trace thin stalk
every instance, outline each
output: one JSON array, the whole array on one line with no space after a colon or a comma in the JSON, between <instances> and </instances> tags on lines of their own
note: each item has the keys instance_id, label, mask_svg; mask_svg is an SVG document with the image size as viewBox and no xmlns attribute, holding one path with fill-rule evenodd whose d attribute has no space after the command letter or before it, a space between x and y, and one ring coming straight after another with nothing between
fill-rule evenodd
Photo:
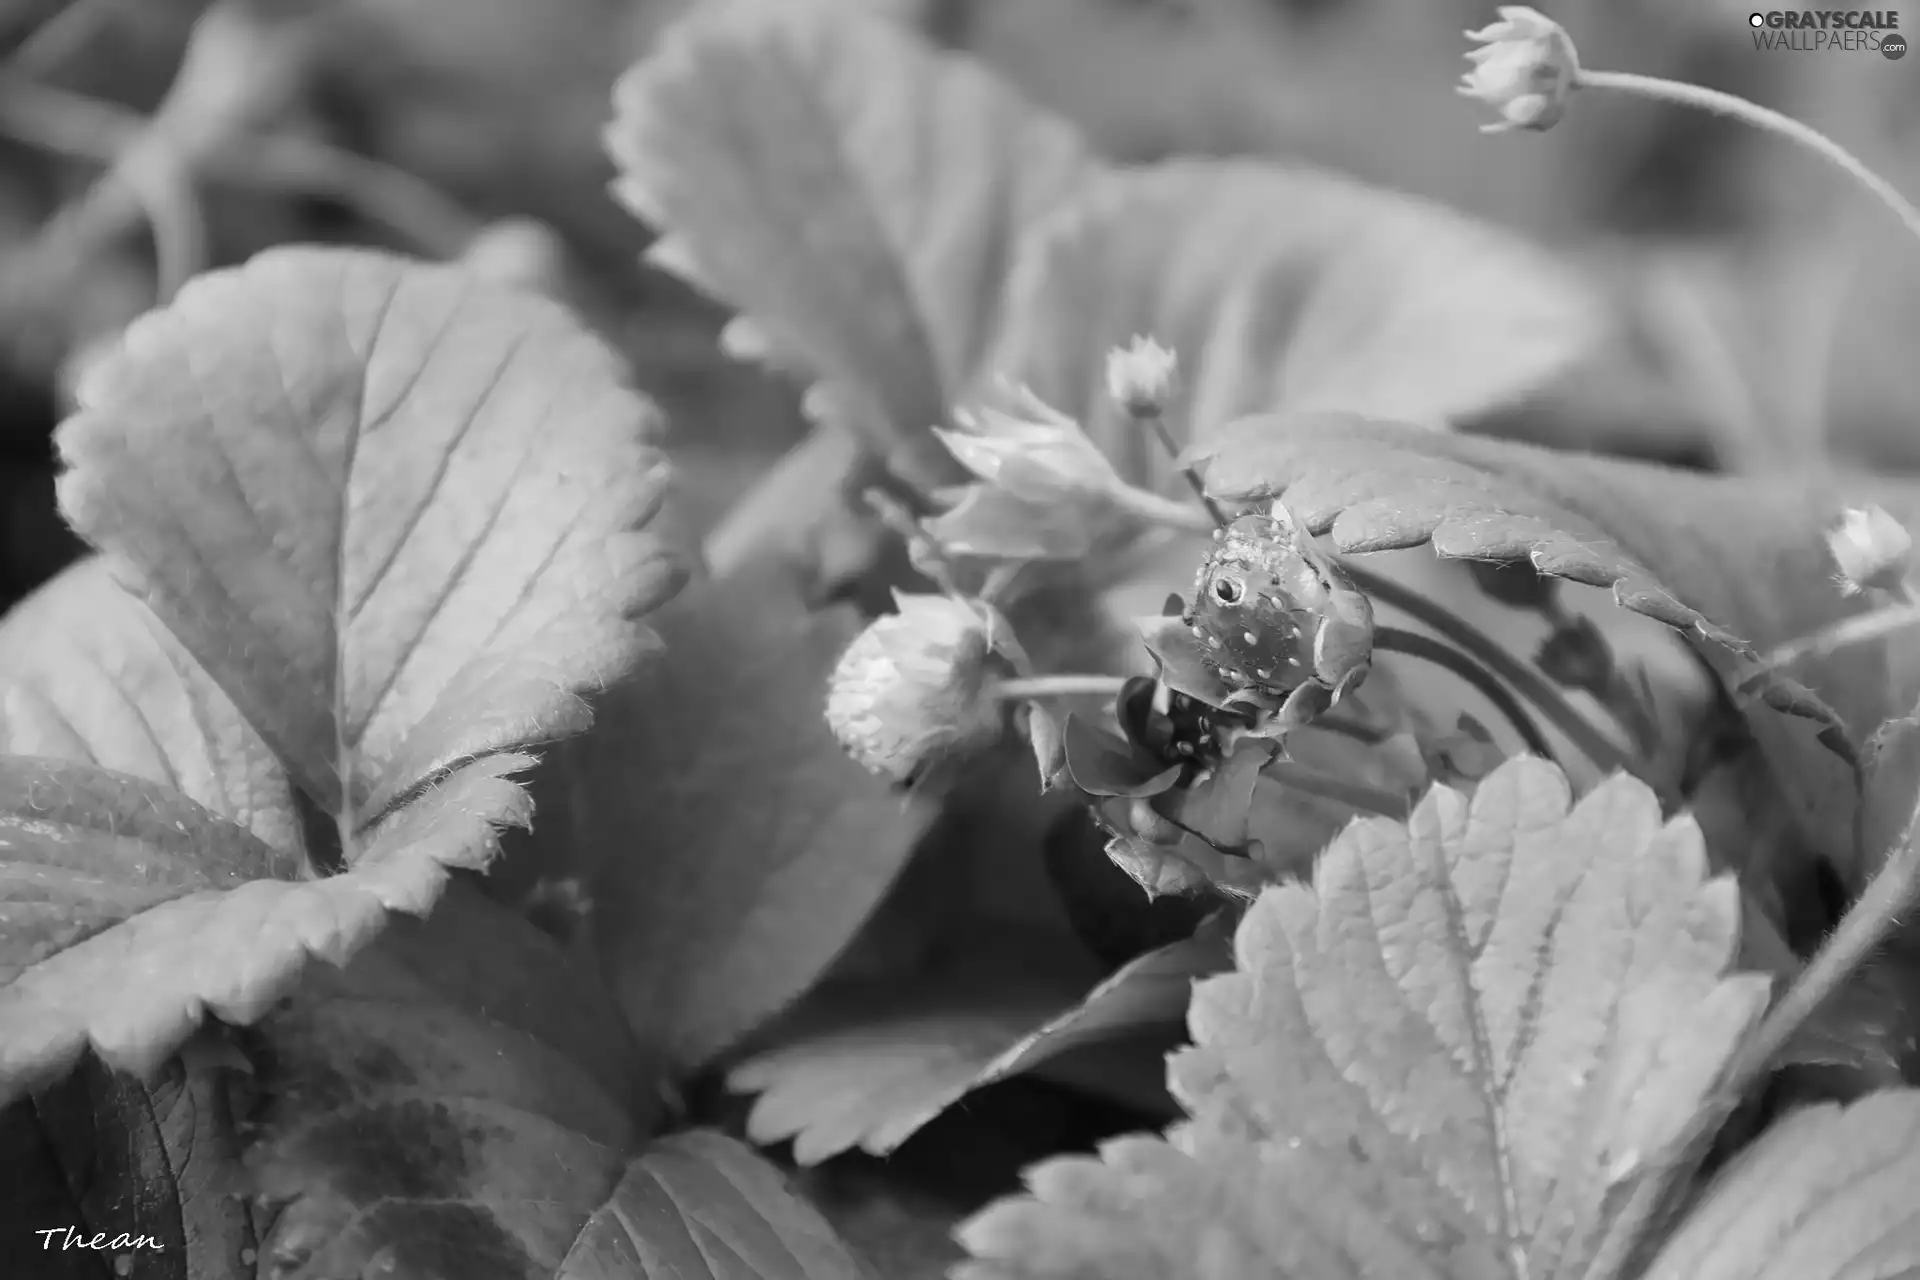
<instances>
[{"instance_id":1,"label":"thin stalk","mask_svg":"<svg viewBox=\"0 0 1920 1280\"><path fill-rule=\"evenodd\" d=\"M1902 601L1845 618L1775 648L1762 657L1762 665L1768 669L1779 668L1807 656L1828 654L1849 646L1880 638L1920 623L1920 604Z\"/></svg>"},{"instance_id":2,"label":"thin stalk","mask_svg":"<svg viewBox=\"0 0 1920 1280\"><path fill-rule=\"evenodd\" d=\"M990 686L988 695L998 700L1022 700L1062 696L1105 695L1118 696L1128 680L1124 677L1099 675L1051 675L1043 676L1007 678L996 682Z\"/></svg>"},{"instance_id":3,"label":"thin stalk","mask_svg":"<svg viewBox=\"0 0 1920 1280\"><path fill-rule=\"evenodd\" d=\"M1195 468L1190 465L1178 465L1182 450L1173 438L1161 412L1134 415L1136 420L1149 425L1161 447L1179 467L1181 474L1209 515L1216 527L1225 527L1231 522L1223 509L1207 492Z\"/></svg>"},{"instance_id":4,"label":"thin stalk","mask_svg":"<svg viewBox=\"0 0 1920 1280\"><path fill-rule=\"evenodd\" d=\"M1556 758L1545 737L1514 693L1483 666L1451 646L1422 634L1390 626L1375 626L1374 647L1376 651L1398 653L1437 665L1458 676L1488 699L1521 737L1528 751L1545 759Z\"/></svg>"},{"instance_id":5,"label":"thin stalk","mask_svg":"<svg viewBox=\"0 0 1920 1280\"><path fill-rule=\"evenodd\" d=\"M1129 485L1124 485L1110 493L1111 498L1121 509L1150 522L1202 533L1228 524L1224 514L1212 500L1200 494L1208 509L1207 515L1194 511L1187 503L1167 498L1149 490ZM1189 468L1185 473L1195 486L1200 484Z\"/></svg>"},{"instance_id":6,"label":"thin stalk","mask_svg":"<svg viewBox=\"0 0 1920 1280\"><path fill-rule=\"evenodd\" d=\"M1353 559L1343 559L1340 565L1355 585L1379 602L1398 609L1435 630L1507 684L1529 702L1603 772L1625 771L1657 786L1640 763L1598 729L1566 697L1561 690L1529 663L1516 657L1459 616L1416 591L1356 563Z\"/></svg>"},{"instance_id":7,"label":"thin stalk","mask_svg":"<svg viewBox=\"0 0 1920 1280\"><path fill-rule=\"evenodd\" d=\"M1411 808L1405 797L1379 787L1327 774L1292 761L1278 760L1262 768L1263 774L1294 790L1345 805L1361 812L1401 821L1408 817Z\"/></svg>"},{"instance_id":8,"label":"thin stalk","mask_svg":"<svg viewBox=\"0 0 1920 1280\"><path fill-rule=\"evenodd\" d=\"M1920 212L1894 186L1850 151L1826 135L1797 119L1731 94L1688 83L1634 73L1582 70L1576 74L1576 88L1614 90L1642 98L1687 106L1741 122L1792 141L1833 164L1857 182L1902 221L1910 233L1920 240Z\"/></svg>"}]
</instances>

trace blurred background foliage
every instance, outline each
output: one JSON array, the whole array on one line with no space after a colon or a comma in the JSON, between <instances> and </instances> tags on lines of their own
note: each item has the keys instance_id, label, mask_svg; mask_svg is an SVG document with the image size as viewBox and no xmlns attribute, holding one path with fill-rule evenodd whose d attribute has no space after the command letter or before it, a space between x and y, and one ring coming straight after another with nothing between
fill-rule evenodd
<instances>
[{"instance_id":1,"label":"blurred background foliage","mask_svg":"<svg viewBox=\"0 0 1920 1280\"><path fill-rule=\"evenodd\" d=\"M611 201L601 138L612 80L691 0L219 0L222 41L191 39L206 0L9 0L0 14L0 392L0 599L17 598L75 552L51 506L50 430L84 358L192 269L234 261L288 239L353 240L431 254L469 253L495 271L551 275L634 359L640 382L672 412L694 523L707 524L751 473L796 438L791 390L722 360L710 343L718 318L675 284L634 265L648 235ZM1501 429L1552 441L1723 467L1920 466L1906 359L1920 333L1920 255L1844 182L1774 140L1713 118L1616 98L1583 105L1550 135L1482 136L1470 105L1454 96L1465 30L1493 16L1481 0L844 0L887 12L944 45L973 53L1079 124L1113 157L1142 160L1182 153L1259 153L1298 157L1457 206L1542 240L1592 268L1633 317L1626 349L1599 376L1602 414L1546 406ZM1571 27L1586 63L1681 78L1743 94L1828 130L1910 191L1920 190L1920 59L1755 50L1737 0L1563 0L1539 6ZM99 180L116 156L135 198ZM161 209L161 235L150 233L141 206Z\"/></svg>"}]
</instances>

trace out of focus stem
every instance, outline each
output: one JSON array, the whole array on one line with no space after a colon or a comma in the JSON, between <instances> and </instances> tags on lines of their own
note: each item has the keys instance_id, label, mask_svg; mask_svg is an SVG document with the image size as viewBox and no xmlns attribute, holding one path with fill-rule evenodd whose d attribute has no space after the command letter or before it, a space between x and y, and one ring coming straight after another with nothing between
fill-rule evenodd
<instances>
[{"instance_id":1,"label":"out of focus stem","mask_svg":"<svg viewBox=\"0 0 1920 1280\"><path fill-rule=\"evenodd\" d=\"M1902 221L1910 233L1920 240L1920 211L1881 175L1836 141L1801 121L1735 95L1688 83L1634 73L1581 69L1574 83L1578 88L1614 90L1647 99L1687 106L1741 122L1784 138L1816 154L1847 174Z\"/></svg>"},{"instance_id":2,"label":"out of focus stem","mask_svg":"<svg viewBox=\"0 0 1920 1280\"><path fill-rule=\"evenodd\" d=\"M1101 695L1118 696L1126 683L1126 677L1098 675L1073 675L1069 674L1002 679L989 687L989 696L1001 700L1025 700L1045 697Z\"/></svg>"}]
</instances>

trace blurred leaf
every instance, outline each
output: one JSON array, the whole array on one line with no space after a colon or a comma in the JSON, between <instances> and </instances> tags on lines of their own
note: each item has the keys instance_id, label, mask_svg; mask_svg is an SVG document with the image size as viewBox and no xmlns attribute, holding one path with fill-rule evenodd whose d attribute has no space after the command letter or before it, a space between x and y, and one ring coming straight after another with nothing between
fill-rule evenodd
<instances>
[{"instance_id":1,"label":"blurred leaf","mask_svg":"<svg viewBox=\"0 0 1920 1280\"><path fill-rule=\"evenodd\" d=\"M1617 603L1681 631L1732 687L1752 670L1752 649L1779 644L1863 607L1833 586L1823 533L1844 506L1870 496L1898 516L1920 514L1920 487L1862 480L1851 492L1801 476L1719 477L1432 432L1340 414L1254 416L1235 423L1206 448L1206 482L1217 498L1238 502L1284 491L1293 514L1345 553L1370 552L1431 544L1441 556L1528 561L1542 573L1611 589ZM1767 754L1807 837L1853 884L1864 869L1853 866L1852 820L1857 804L1853 739L1913 702L1913 663L1882 642L1803 662L1796 671L1812 688L1784 675L1765 684L1759 695L1784 717L1749 711L1748 722Z\"/></svg>"},{"instance_id":2,"label":"blurred leaf","mask_svg":"<svg viewBox=\"0 0 1920 1280\"><path fill-rule=\"evenodd\" d=\"M253 1067L252 1107L237 1119L249 1137L243 1190L263 1198L268 1224L260 1252L280 1275L552 1275L592 1213L612 1192L651 1120L639 1112L648 1084L639 1058L604 990L537 931L462 884L424 920L400 920L342 970L316 969L300 994L243 1036Z\"/></svg>"},{"instance_id":3,"label":"blurred leaf","mask_svg":"<svg viewBox=\"0 0 1920 1280\"><path fill-rule=\"evenodd\" d=\"M239 1149L227 1109L232 1049L221 1041L206 1054L188 1051L189 1065L173 1062L161 1076L145 1084L88 1058L64 1080L0 1110L0 1228L45 1280L106 1280L119 1258L137 1259L139 1280L180 1280L246 1274L255 1242L244 1205L231 1194L230 1174ZM91 1250L67 1244L97 1237L148 1237L153 1243L136 1251Z\"/></svg>"},{"instance_id":4,"label":"blurred leaf","mask_svg":"<svg viewBox=\"0 0 1920 1280\"><path fill-rule=\"evenodd\" d=\"M556 1280L869 1280L871 1274L838 1238L827 1222L789 1187L778 1171L733 1139L717 1132L696 1130L657 1142L630 1166L607 1204L597 1211L556 1276Z\"/></svg>"},{"instance_id":5,"label":"blurred leaf","mask_svg":"<svg viewBox=\"0 0 1920 1280\"><path fill-rule=\"evenodd\" d=\"M1079 183L1094 165L1071 128L1029 104L972 61L940 54L891 22L820 0L724 0L695 8L620 84L607 143L621 172L615 191L633 212L662 232L650 257L741 313L723 340L734 354L757 356L818 383L808 394L814 414L862 437L871 452L921 487L954 479L958 470L929 434L973 373L1000 320L1002 283L1021 231Z\"/></svg>"},{"instance_id":6,"label":"blurred leaf","mask_svg":"<svg viewBox=\"0 0 1920 1280\"><path fill-rule=\"evenodd\" d=\"M1920 1091L1904 1089L1875 1093L1845 1108L1829 1105L1801 1109L1779 1121L1715 1177L1645 1273L1647 1280L1760 1280L1774 1275L1801 1280L1841 1280L1845 1277L1910 1275L1920 1264L1920 1232L1916 1232L1912 1190L1920 1174Z\"/></svg>"},{"instance_id":7,"label":"blurred leaf","mask_svg":"<svg viewBox=\"0 0 1920 1280\"><path fill-rule=\"evenodd\" d=\"M533 839L544 863L589 867L599 951L610 985L638 1034L664 1046L676 1068L694 1068L726 1048L803 992L838 954L891 886L930 814L847 760L825 724L821 691L826 674L860 626L849 610L811 614L778 569L764 565L725 584L701 581L654 618L668 642L665 656L601 697L594 733L557 747L535 780L541 820Z\"/></svg>"},{"instance_id":8,"label":"blurred leaf","mask_svg":"<svg viewBox=\"0 0 1920 1280\"><path fill-rule=\"evenodd\" d=\"M1470 800L1435 787L1405 825L1373 818L1353 824L1317 864L1313 883L1268 888L1238 926L1235 972L1197 985L1189 1017L1195 1045L1171 1059L1170 1085L1193 1118L1163 1139L1141 1135L1109 1142L1098 1158L1059 1158L1027 1171L1031 1195L995 1204L960 1229L976 1260L956 1277L1118 1277L1143 1275L1500 1276L1579 1270L1628 1191L1661 1168L1649 1158L1678 1134L1768 999L1765 979L1723 976L1738 939L1738 891L1730 877L1709 881L1698 830L1684 819L1662 827L1657 797L1639 781L1617 776L1571 807L1566 779L1547 763L1524 757L1501 766Z\"/></svg>"},{"instance_id":9,"label":"blurred leaf","mask_svg":"<svg viewBox=\"0 0 1920 1280\"><path fill-rule=\"evenodd\" d=\"M678 572L645 525L660 502L665 474L652 407L623 387L612 355L559 306L445 269L360 250L291 248L197 279L170 305L133 325L119 355L94 368L81 390L82 411L60 428L62 509L218 683L303 789L338 824L349 862L368 827L397 805L471 762L575 732L588 722L582 693L624 673L652 640L638 616L673 590ZM505 807L466 811L467 837L443 853L459 865L483 865Z\"/></svg>"},{"instance_id":10,"label":"blurred leaf","mask_svg":"<svg viewBox=\"0 0 1920 1280\"><path fill-rule=\"evenodd\" d=\"M1608 323L1601 300L1576 273L1517 237L1428 202L1310 169L1249 160L1188 160L1106 175L1041 226L1019 260L1010 287L1009 324L990 368L1015 378L1084 425L1137 484L1173 473L1168 461L1106 393L1107 351L1142 333L1175 350L1180 360L1180 404L1168 419L1199 441L1241 415L1268 409L1341 410L1438 426L1503 406L1538 388L1588 352Z\"/></svg>"},{"instance_id":11,"label":"blurred leaf","mask_svg":"<svg viewBox=\"0 0 1920 1280\"><path fill-rule=\"evenodd\" d=\"M1027 1071L1070 1050L1180 1024L1194 980L1228 965L1225 928L1216 916L1192 937L1139 956L1078 999L1086 977L1078 969L988 947L957 956L946 972L837 992L824 991L811 1019L732 1071L729 1087L759 1094L748 1121L748 1135L761 1144L795 1138L795 1160L810 1165L852 1148L883 1156L969 1092Z\"/></svg>"}]
</instances>

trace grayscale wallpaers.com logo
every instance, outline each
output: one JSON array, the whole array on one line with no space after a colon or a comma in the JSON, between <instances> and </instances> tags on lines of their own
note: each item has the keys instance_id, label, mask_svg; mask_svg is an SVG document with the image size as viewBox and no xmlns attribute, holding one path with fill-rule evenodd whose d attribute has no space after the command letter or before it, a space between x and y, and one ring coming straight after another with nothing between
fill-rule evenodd
<instances>
[{"instance_id":1,"label":"grayscale wallpaers.com logo","mask_svg":"<svg viewBox=\"0 0 1920 1280\"><path fill-rule=\"evenodd\" d=\"M1899 13L1891 10L1774 10L1749 14L1755 49L1805 51L1855 51L1876 52L1889 60L1897 60L1907 52L1907 43L1899 31Z\"/></svg>"}]
</instances>

